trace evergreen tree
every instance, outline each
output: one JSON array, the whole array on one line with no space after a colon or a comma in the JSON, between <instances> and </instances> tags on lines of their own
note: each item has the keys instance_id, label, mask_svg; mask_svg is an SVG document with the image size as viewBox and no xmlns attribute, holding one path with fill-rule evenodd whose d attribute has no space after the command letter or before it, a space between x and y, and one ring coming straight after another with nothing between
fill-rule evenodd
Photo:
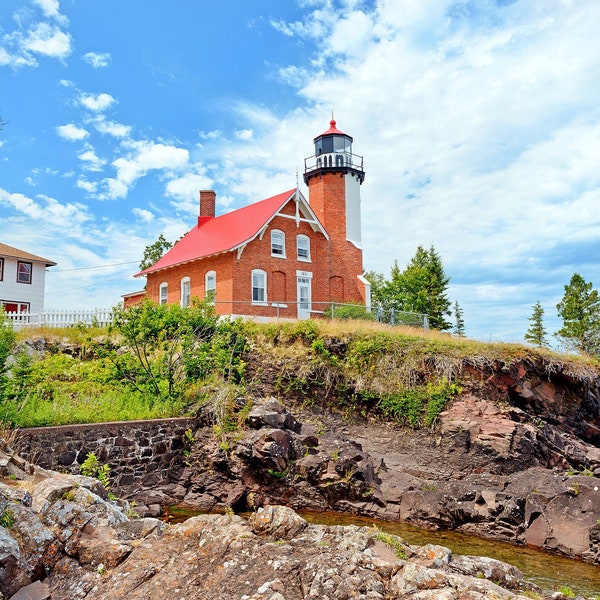
<instances>
[{"instance_id":1,"label":"evergreen tree","mask_svg":"<svg viewBox=\"0 0 600 600\"><path fill-rule=\"evenodd\" d=\"M593 289L593 284L585 280L576 272L572 277L569 284L564 287L565 291L564 296L557 306L558 313L563 321L563 327L557 332L557 336L568 346L580 352L595 355L600 355L600 297L597 290Z\"/></svg>"},{"instance_id":2,"label":"evergreen tree","mask_svg":"<svg viewBox=\"0 0 600 600\"><path fill-rule=\"evenodd\" d=\"M152 244L145 247L143 258L139 265L140 271L148 268L156 263L164 254L168 250L174 245L171 242L167 241L161 233L157 240Z\"/></svg>"},{"instance_id":3,"label":"evergreen tree","mask_svg":"<svg viewBox=\"0 0 600 600\"><path fill-rule=\"evenodd\" d=\"M525 341L539 347L548 347L547 332L545 329L543 321L544 315L544 310L539 301L537 301L533 308L532 314L529 319L530 325L524 336Z\"/></svg>"},{"instance_id":4,"label":"evergreen tree","mask_svg":"<svg viewBox=\"0 0 600 600\"><path fill-rule=\"evenodd\" d=\"M454 317L455 321L454 328L454 334L460 337L465 337L465 327L463 315L463 311L458 302L459 301L455 301L453 308Z\"/></svg>"},{"instance_id":5,"label":"evergreen tree","mask_svg":"<svg viewBox=\"0 0 600 600\"><path fill-rule=\"evenodd\" d=\"M434 328L440 330L447 330L451 328L451 323L445 320L445 316L450 315L450 302L447 296L447 290L450 278L445 275L441 258L432 245L428 251L419 245L415 254L401 275L404 309L411 311L428 315L430 324Z\"/></svg>"},{"instance_id":6,"label":"evergreen tree","mask_svg":"<svg viewBox=\"0 0 600 600\"><path fill-rule=\"evenodd\" d=\"M440 256L432 245L428 250L419 245L414 256L402 272L396 260L392 266L390 277L387 281L378 274L374 273L366 275L372 285L372 296L373 304L382 307L387 313L392 309L396 310L426 314L432 327L441 330L450 329L452 325L445 320L445 316L451 314L450 309L451 304L446 295L449 279L445 274Z\"/></svg>"}]
</instances>

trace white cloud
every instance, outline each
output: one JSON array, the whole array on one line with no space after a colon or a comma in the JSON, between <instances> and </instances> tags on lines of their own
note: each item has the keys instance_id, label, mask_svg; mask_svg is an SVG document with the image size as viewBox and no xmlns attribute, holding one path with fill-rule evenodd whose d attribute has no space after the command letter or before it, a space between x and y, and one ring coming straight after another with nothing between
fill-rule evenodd
<instances>
[{"instance_id":1,"label":"white cloud","mask_svg":"<svg viewBox=\"0 0 600 600\"><path fill-rule=\"evenodd\" d=\"M151 223L154 219L154 214L146 209L132 208L132 213L141 221L145 223Z\"/></svg>"},{"instance_id":2,"label":"white cloud","mask_svg":"<svg viewBox=\"0 0 600 600\"><path fill-rule=\"evenodd\" d=\"M70 203L62 204L50 197L43 195L39 195L39 202L19 193L11 193L4 189L0 188L0 204L11 208L35 221L56 226L60 226L63 230L73 229L91 219L86 207L78 203Z\"/></svg>"},{"instance_id":3,"label":"white cloud","mask_svg":"<svg viewBox=\"0 0 600 600\"><path fill-rule=\"evenodd\" d=\"M174 199L171 203L178 211L192 215L197 215L199 210L199 191L205 189L212 189L215 183L205 174L205 170L199 165L194 165L195 172L189 172L180 177L172 179L166 185L166 194Z\"/></svg>"},{"instance_id":4,"label":"white cloud","mask_svg":"<svg viewBox=\"0 0 600 600\"><path fill-rule=\"evenodd\" d=\"M110 64L111 56L109 53L88 52L82 56L82 60L90 65L95 68L101 68L106 67Z\"/></svg>"},{"instance_id":5,"label":"white cloud","mask_svg":"<svg viewBox=\"0 0 600 600\"><path fill-rule=\"evenodd\" d=\"M49 18L54 18L62 24L68 24L68 20L65 16L60 13L58 0L33 0L42 10L45 16Z\"/></svg>"},{"instance_id":6,"label":"white cloud","mask_svg":"<svg viewBox=\"0 0 600 600\"><path fill-rule=\"evenodd\" d=\"M98 185L96 182L91 182L87 180L80 176L76 183L76 188L82 189L88 193L96 193Z\"/></svg>"},{"instance_id":7,"label":"white cloud","mask_svg":"<svg viewBox=\"0 0 600 600\"><path fill-rule=\"evenodd\" d=\"M131 134L132 127L122 124L110 121L106 121L102 119L95 122L96 129L101 133L110 135L116 138L122 138L127 137Z\"/></svg>"},{"instance_id":8,"label":"white cloud","mask_svg":"<svg viewBox=\"0 0 600 600\"><path fill-rule=\"evenodd\" d=\"M23 49L27 51L33 52L53 58L64 59L71 53L71 38L70 34L65 33L56 27L51 26L46 23L38 23L34 28L29 31L27 37L23 40L22 45Z\"/></svg>"},{"instance_id":9,"label":"white cloud","mask_svg":"<svg viewBox=\"0 0 600 600\"><path fill-rule=\"evenodd\" d=\"M127 144L130 151L127 156L118 158L112 162L117 172L116 178L110 178L104 181L108 191L103 197L112 199L126 196L130 187L139 178L143 176L150 170L162 170L169 171L178 170L187 165L189 158L189 150L169 145L147 141L137 141Z\"/></svg>"},{"instance_id":10,"label":"white cloud","mask_svg":"<svg viewBox=\"0 0 600 600\"><path fill-rule=\"evenodd\" d=\"M88 131L82 128L77 127L73 124L68 124L66 125L61 125L56 128L58 135L63 138L72 141L78 141L83 139L89 135Z\"/></svg>"},{"instance_id":11,"label":"white cloud","mask_svg":"<svg viewBox=\"0 0 600 600\"><path fill-rule=\"evenodd\" d=\"M81 94L79 100L82 105L88 109L95 112L103 111L110 107L116 100L109 94L105 93L101 93L96 95L90 94Z\"/></svg>"},{"instance_id":12,"label":"white cloud","mask_svg":"<svg viewBox=\"0 0 600 600\"><path fill-rule=\"evenodd\" d=\"M85 163L85 168L90 171L101 171L103 166L106 164L106 160L101 159L98 157L93 149L88 149L78 155L78 158Z\"/></svg>"},{"instance_id":13,"label":"white cloud","mask_svg":"<svg viewBox=\"0 0 600 600\"><path fill-rule=\"evenodd\" d=\"M237 130L234 132L235 136L237 139L247 141L252 140L254 133L252 129L243 129L241 130Z\"/></svg>"}]
</instances>

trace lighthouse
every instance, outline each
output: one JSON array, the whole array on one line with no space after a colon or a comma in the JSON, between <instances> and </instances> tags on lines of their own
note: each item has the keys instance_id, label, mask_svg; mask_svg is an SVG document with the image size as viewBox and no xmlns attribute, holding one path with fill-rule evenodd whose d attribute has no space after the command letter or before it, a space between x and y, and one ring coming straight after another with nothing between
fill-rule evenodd
<instances>
[{"instance_id":1,"label":"lighthouse","mask_svg":"<svg viewBox=\"0 0 600 600\"><path fill-rule=\"evenodd\" d=\"M336 121L332 118L329 129L314 138L315 154L305 160L304 181L309 189L310 205L328 231L332 228L339 229L342 219L344 238L361 249L361 212L360 185L364 182L363 157L353 154L352 149L353 138L337 128Z\"/></svg>"},{"instance_id":2,"label":"lighthouse","mask_svg":"<svg viewBox=\"0 0 600 600\"><path fill-rule=\"evenodd\" d=\"M362 277L361 208L360 188L365 176L362 157L353 153L353 138L337 128L336 120L332 118L329 129L314 138L314 155L305 159L304 181L308 188L310 206L330 237L330 243L328 253L329 277L329 297L341 302L355 302L366 303L368 295L364 285L369 283ZM348 273L355 273L350 279Z\"/></svg>"}]
</instances>

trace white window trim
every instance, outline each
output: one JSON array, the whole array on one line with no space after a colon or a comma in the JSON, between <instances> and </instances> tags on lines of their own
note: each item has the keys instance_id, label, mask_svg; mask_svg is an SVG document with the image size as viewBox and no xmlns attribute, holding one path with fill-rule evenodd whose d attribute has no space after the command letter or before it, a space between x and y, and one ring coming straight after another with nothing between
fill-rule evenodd
<instances>
[{"instance_id":1,"label":"white window trim","mask_svg":"<svg viewBox=\"0 0 600 600\"><path fill-rule=\"evenodd\" d=\"M311 241L309 236L303 234L299 234L296 241L297 253L297 260L303 262L311 262ZM301 239L306 240L307 244L306 248L308 256L304 257L300 256L299 251L300 249L299 242Z\"/></svg>"},{"instance_id":2,"label":"white window trim","mask_svg":"<svg viewBox=\"0 0 600 600\"><path fill-rule=\"evenodd\" d=\"M205 298L214 304L216 300L216 271L212 270L205 273ZM209 278L213 277L214 286L210 288L208 287L209 283ZM213 292L212 296L209 300L208 295L211 290Z\"/></svg>"},{"instance_id":3,"label":"white window trim","mask_svg":"<svg viewBox=\"0 0 600 600\"><path fill-rule=\"evenodd\" d=\"M286 259L286 252L285 233L282 231L274 228L271 232L271 257L281 258ZM274 238L276 235L280 235L282 239L281 240L282 252L281 254L274 252L274 245L275 247Z\"/></svg>"},{"instance_id":4,"label":"white window trim","mask_svg":"<svg viewBox=\"0 0 600 600\"><path fill-rule=\"evenodd\" d=\"M168 283L166 282L162 282L159 286L159 304L167 304L168 302ZM166 293L164 295L164 299L163 296L163 291L164 289Z\"/></svg>"},{"instance_id":5,"label":"white window trim","mask_svg":"<svg viewBox=\"0 0 600 600\"><path fill-rule=\"evenodd\" d=\"M251 296L253 305L259 305L264 306L268 305L267 290L267 274L265 270L259 269L253 269L251 273ZM264 284L263 291L264 289L264 299L261 301L254 300L254 275L262 275Z\"/></svg>"},{"instance_id":6,"label":"white window trim","mask_svg":"<svg viewBox=\"0 0 600 600\"><path fill-rule=\"evenodd\" d=\"M191 286L190 277L185 277L181 279L180 290L180 307L186 307L190 306L191 302ZM185 303L184 292L185 284L187 284L187 292L188 296L187 299L187 303Z\"/></svg>"}]
</instances>

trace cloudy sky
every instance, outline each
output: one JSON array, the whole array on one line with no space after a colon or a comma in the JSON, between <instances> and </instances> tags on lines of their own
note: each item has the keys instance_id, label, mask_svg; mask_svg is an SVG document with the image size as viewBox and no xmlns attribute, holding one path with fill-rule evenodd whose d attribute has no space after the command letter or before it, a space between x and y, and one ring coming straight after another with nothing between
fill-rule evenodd
<instances>
[{"instance_id":1,"label":"cloudy sky","mask_svg":"<svg viewBox=\"0 0 600 600\"><path fill-rule=\"evenodd\" d=\"M435 246L451 279L450 297L463 307L468 336L483 340L522 341L535 301L544 305L547 330L559 328L555 307L574 271L600 286L600 2L589 0L287 0L228 1L226 13L218 0L168 2L164 0L2 0L0 7L0 115L6 123L0 134L0 241L57 261L47 276L46 308L113 307L123 294L142 287L133 277L145 246L162 234L173 242L196 223L199 189L216 189L218 212L234 209L293 187L304 158L313 154L312 138L328 128L332 109L339 128L354 137L354 152L364 156L366 178L362 188L364 266L388 275L395 259L402 268L420 245Z\"/></svg>"}]
</instances>

